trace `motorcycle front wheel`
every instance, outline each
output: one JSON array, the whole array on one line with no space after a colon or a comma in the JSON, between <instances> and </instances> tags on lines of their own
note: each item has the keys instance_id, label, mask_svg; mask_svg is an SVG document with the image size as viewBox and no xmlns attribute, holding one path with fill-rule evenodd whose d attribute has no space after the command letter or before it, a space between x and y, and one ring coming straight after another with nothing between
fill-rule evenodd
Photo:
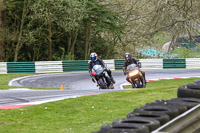
<instances>
[{"instance_id":1,"label":"motorcycle front wheel","mask_svg":"<svg viewBox=\"0 0 200 133\"><path fill-rule=\"evenodd\" d=\"M135 81L135 83L137 87L135 88L141 88L140 80L139 79Z\"/></svg>"},{"instance_id":2,"label":"motorcycle front wheel","mask_svg":"<svg viewBox=\"0 0 200 133\"><path fill-rule=\"evenodd\" d=\"M131 80L132 88L137 88L137 85L133 78Z\"/></svg>"},{"instance_id":3,"label":"motorcycle front wheel","mask_svg":"<svg viewBox=\"0 0 200 133\"><path fill-rule=\"evenodd\" d=\"M99 85L101 89L107 89L107 87L103 79L101 77L99 80Z\"/></svg>"},{"instance_id":4,"label":"motorcycle front wheel","mask_svg":"<svg viewBox=\"0 0 200 133\"><path fill-rule=\"evenodd\" d=\"M143 76L142 76L141 80L142 79L141 83L142 85L141 84L142 88L145 88L146 86L145 80Z\"/></svg>"}]
</instances>

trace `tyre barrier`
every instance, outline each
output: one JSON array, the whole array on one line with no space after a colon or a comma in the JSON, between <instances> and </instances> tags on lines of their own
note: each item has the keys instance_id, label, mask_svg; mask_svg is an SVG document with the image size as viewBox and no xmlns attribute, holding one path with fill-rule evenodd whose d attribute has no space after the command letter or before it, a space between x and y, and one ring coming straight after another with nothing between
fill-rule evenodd
<instances>
[{"instance_id":1,"label":"tyre barrier","mask_svg":"<svg viewBox=\"0 0 200 133\"><path fill-rule=\"evenodd\" d=\"M200 80L195 80L194 83L199 84L200 84Z\"/></svg>"},{"instance_id":2,"label":"tyre barrier","mask_svg":"<svg viewBox=\"0 0 200 133\"><path fill-rule=\"evenodd\" d=\"M99 131L95 132L96 133L149 133L163 125L181 114L194 107L199 104L200 104L200 80L195 80L194 83L191 83L184 86L180 86L178 89L177 94L177 98L173 98L169 100L157 100L151 103L147 103L142 107L134 109L133 111L127 114L126 118L117 119L112 122L111 124L103 125L100 129Z\"/></svg>"},{"instance_id":3,"label":"tyre barrier","mask_svg":"<svg viewBox=\"0 0 200 133\"><path fill-rule=\"evenodd\" d=\"M152 105L147 105L149 106L145 106L140 108L137 108L133 111L136 113L144 112L148 112L155 113L153 112L167 114L170 118L171 119L172 119L180 114L178 109L176 108L171 107L167 106Z\"/></svg>"},{"instance_id":4,"label":"tyre barrier","mask_svg":"<svg viewBox=\"0 0 200 133\"><path fill-rule=\"evenodd\" d=\"M190 83L192 84L188 84L184 86L180 86L178 89L177 95L179 98L183 97L181 98L185 97L190 98L188 97L195 98L200 98L200 84L196 83Z\"/></svg>"},{"instance_id":5,"label":"tyre barrier","mask_svg":"<svg viewBox=\"0 0 200 133\"><path fill-rule=\"evenodd\" d=\"M160 122L158 120L152 119L147 119L140 117L133 117L129 118L125 118L119 119L113 121L113 124L123 124L121 123L131 125L133 124L134 126L135 124L138 125L142 125L147 126L150 132L158 128L159 126L160 128Z\"/></svg>"},{"instance_id":6,"label":"tyre barrier","mask_svg":"<svg viewBox=\"0 0 200 133\"><path fill-rule=\"evenodd\" d=\"M183 107L184 109L186 106L186 110L187 110L197 105L198 103L195 102L195 99L191 98L188 99L184 98L174 98L170 100L157 100L155 101L156 103L162 101L164 101L168 103L169 104L171 104L176 107L180 107L179 108L180 114L182 111L180 109L181 108Z\"/></svg>"},{"instance_id":7,"label":"tyre barrier","mask_svg":"<svg viewBox=\"0 0 200 133\"><path fill-rule=\"evenodd\" d=\"M146 106L154 106L152 105L157 106L162 106L167 107L174 108L178 109L179 113L180 114L186 111L187 109L187 107L185 105L177 103L169 102L170 101L167 101L163 102L157 102L146 104Z\"/></svg>"},{"instance_id":8,"label":"tyre barrier","mask_svg":"<svg viewBox=\"0 0 200 133\"><path fill-rule=\"evenodd\" d=\"M187 98L172 98L171 101L174 102L174 101L177 102L181 102L179 103L184 104L190 108L191 108L199 104L200 104L200 99L194 98L189 98L185 97Z\"/></svg>"},{"instance_id":9,"label":"tyre barrier","mask_svg":"<svg viewBox=\"0 0 200 133\"><path fill-rule=\"evenodd\" d=\"M143 125L132 124L124 123L112 123L114 124L104 125L102 126L100 130L101 131L96 132L99 133L148 133L150 132L148 127Z\"/></svg>"},{"instance_id":10,"label":"tyre barrier","mask_svg":"<svg viewBox=\"0 0 200 133\"><path fill-rule=\"evenodd\" d=\"M136 117L137 118L152 119L158 120L160 123L160 125L162 125L169 121L170 119L170 117L166 114L162 113L148 112L144 112L136 113L132 112L128 114L127 117L128 118Z\"/></svg>"}]
</instances>

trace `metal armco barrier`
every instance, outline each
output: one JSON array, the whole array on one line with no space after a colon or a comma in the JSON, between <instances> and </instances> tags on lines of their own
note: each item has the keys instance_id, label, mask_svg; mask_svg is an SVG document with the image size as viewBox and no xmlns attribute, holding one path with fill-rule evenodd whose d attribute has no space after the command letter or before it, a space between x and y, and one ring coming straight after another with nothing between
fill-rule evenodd
<instances>
[{"instance_id":1,"label":"metal armco barrier","mask_svg":"<svg viewBox=\"0 0 200 133\"><path fill-rule=\"evenodd\" d=\"M63 72L79 71L88 71L88 61L86 60L76 60L74 61L64 61L62 62L63 66Z\"/></svg>"},{"instance_id":2,"label":"metal armco barrier","mask_svg":"<svg viewBox=\"0 0 200 133\"><path fill-rule=\"evenodd\" d=\"M13 73L41 73L60 72L64 72L83 71L88 71L88 66L89 60L74 60L72 61L46 61L26 62L0 62L0 74ZM139 59L139 60L142 64L142 69L147 69L151 70L156 69L198 69L200 68L200 59L196 58L189 58L185 59ZM106 64L108 69L115 70L121 70L123 69L124 59L113 59L109 60L103 60Z\"/></svg>"},{"instance_id":3,"label":"metal armco barrier","mask_svg":"<svg viewBox=\"0 0 200 133\"><path fill-rule=\"evenodd\" d=\"M8 62L7 65L7 73L35 73L35 63L33 62Z\"/></svg>"},{"instance_id":4,"label":"metal armco barrier","mask_svg":"<svg viewBox=\"0 0 200 133\"><path fill-rule=\"evenodd\" d=\"M175 69L180 68L186 68L186 63L185 59L163 59L163 69L174 69L177 68Z\"/></svg>"},{"instance_id":5,"label":"metal armco barrier","mask_svg":"<svg viewBox=\"0 0 200 133\"><path fill-rule=\"evenodd\" d=\"M200 129L200 104L196 106L175 118L167 123L151 133L199 133Z\"/></svg>"},{"instance_id":6,"label":"metal armco barrier","mask_svg":"<svg viewBox=\"0 0 200 133\"><path fill-rule=\"evenodd\" d=\"M118 60L114 60L115 64L115 70L122 70L123 69L123 65L125 61L124 59L116 59Z\"/></svg>"}]
</instances>

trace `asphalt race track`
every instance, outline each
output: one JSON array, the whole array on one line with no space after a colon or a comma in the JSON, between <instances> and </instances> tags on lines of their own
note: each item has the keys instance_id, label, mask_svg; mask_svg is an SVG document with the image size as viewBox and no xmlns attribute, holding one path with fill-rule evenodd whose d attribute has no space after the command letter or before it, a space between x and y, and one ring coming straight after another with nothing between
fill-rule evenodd
<instances>
[{"instance_id":1,"label":"asphalt race track","mask_svg":"<svg viewBox=\"0 0 200 133\"><path fill-rule=\"evenodd\" d=\"M28 77L16 80L11 83L11 86L20 86L31 87L50 88L60 88L60 87L62 83L64 88L69 88L73 90L93 90L97 89L98 91L98 88L95 83L92 82L91 77L90 77L88 72L76 72L72 73L68 73L48 74L44 74L33 76ZM185 69L177 70L146 70L146 76L147 80L150 79L166 78L181 77L185 77L200 76L200 69L193 69L191 70ZM113 76L116 81L115 88L116 89L120 89L120 85L126 82L125 77L122 71L113 71Z\"/></svg>"},{"instance_id":2,"label":"asphalt race track","mask_svg":"<svg viewBox=\"0 0 200 133\"><path fill-rule=\"evenodd\" d=\"M110 90L112 89L106 90L99 90L95 83L93 83L88 73L89 72L79 72L67 73L47 74L43 74L32 76L24 77L12 80L9 84L11 86L24 86L24 88L29 87L52 88L58 88L55 90L1 90L0 93L0 106L19 104L28 104L37 103L39 100L41 104L42 103L41 101L45 102L52 101L60 100L68 98L73 98L77 97L82 96L97 94L113 91L125 91L121 89L120 90L120 85L126 83L125 76L124 76L122 71L113 71L113 76L116 81L115 88L116 89ZM185 69L180 69L178 70L146 70L146 76L147 80L162 78L168 78L189 77L193 77L200 76L200 69L191 69L193 70ZM70 90L60 90L60 88L61 84L62 84L64 88L70 88Z\"/></svg>"}]
</instances>

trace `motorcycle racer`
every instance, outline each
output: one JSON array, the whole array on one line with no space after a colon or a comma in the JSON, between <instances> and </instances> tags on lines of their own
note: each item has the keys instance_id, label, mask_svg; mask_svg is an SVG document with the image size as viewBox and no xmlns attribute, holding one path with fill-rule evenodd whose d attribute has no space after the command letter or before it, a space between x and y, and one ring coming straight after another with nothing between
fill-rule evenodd
<instances>
[{"instance_id":1,"label":"motorcycle racer","mask_svg":"<svg viewBox=\"0 0 200 133\"><path fill-rule=\"evenodd\" d=\"M112 75L112 73L110 69L107 69L105 63L99 58L98 58L96 53L94 52L90 54L91 61L89 63L89 73L92 74L92 69L94 65L101 65L105 70L113 83L115 83L115 81ZM93 82L95 82L94 80Z\"/></svg>"},{"instance_id":2,"label":"motorcycle racer","mask_svg":"<svg viewBox=\"0 0 200 133\"><path fill-rule=\"evenodd\" d=\"M134 58L131 58L131 54L129 53L125 53L124 57L125 55L125 61L123 67L123 71L125 76L126 75L127 67L128 66L132 64L136 64L139 68L141 68L141 64L138 59ZM145 76L145 72L143 71L141 71L141 72L144 77L146 84L147 82ZM126 79L129 83L130 82L128 78L128 77L127 75Z\"/></svg>"}]
</instances>

